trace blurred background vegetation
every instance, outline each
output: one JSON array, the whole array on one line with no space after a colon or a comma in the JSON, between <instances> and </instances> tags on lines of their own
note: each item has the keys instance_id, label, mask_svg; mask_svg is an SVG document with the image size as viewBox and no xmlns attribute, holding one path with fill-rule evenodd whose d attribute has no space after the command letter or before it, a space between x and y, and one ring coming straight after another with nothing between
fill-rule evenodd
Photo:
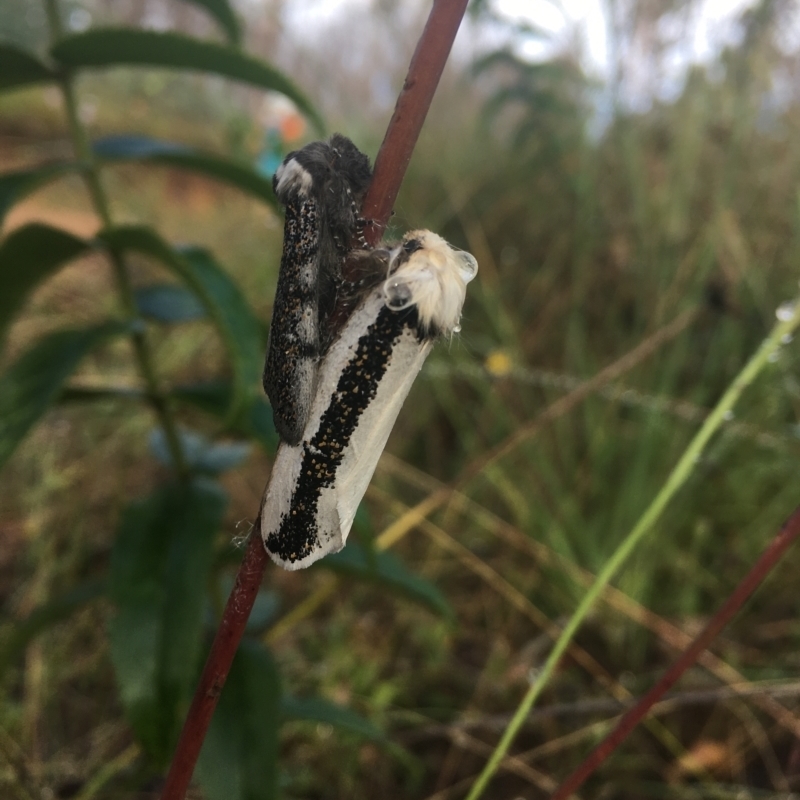
<instances>
[{"instance_id":1,"label":"blurred background vegetation","mask_svg":"<svg viewBox=\"0 0 800 800\"><path fill-rule=\"evenodd\" d=\"M428 226L477 256L481 273L470 289L459 338L437 346L405 405L345 552L311 570L290 574L269 566L248 638L201 763L194 796L210 798L462 798L550 645L544 629L569 615L599 568L654 496L706 413L770 330L779 304L796 296L800 259L800 20L795 0L759 0L739 8L724 46L693 63L686 45L705 3L606 0L607 69L593 68L577 26L559 37L500 13L491 2L474 3L435 99L396 208L392 231ZM103 161L102 186L114 226L147 226L179 250L102 238L109 253L124 251L147 346L193 476L187 497L174 488L174 456L146 397L128 338L105 339L50 388L53 403L23 440L0 421L0 603L0 795L17 798L157 798L159 782L264 487L277 440L255 380L228 406L250 352L263 353L280 253L282 222L267 192L241 191L248 179L217 181L171 159L166 140L218 158L258 179L283 152L320 134L280 96L224 78L191 72L124 66L76 73L76 114ZM595 744L617 712L613 699L643 692L731 590L798 502L800 382L796 343L787 342L706 452L683 489L585 627L515 746L520 758L499 772L488 797L540 797ZM715 645L716 669L704 662L682 680L677 698L629 740L584 789L583 797L783 797L800 788L800 743L774 705L798 709L798 554L792 553ZM223 2L63 0L58 7L66 38L109 26L177 32L259 57L289 77L326 121L374 158L428 9L426 2L343 4L336 15L282 0ZM105 252L93 246L43 280L15 312L3 344L0 406L8 416L21 396L8 389L24 358L53 332L83 330L118 317L117 286ZM17 176L74 158L63 95L56 85L36 84L0 94L0 172ZM0 178L0 282L10 287L10 241L39 222L89 241L102 227L80 175L66 171L36 187ZM552 402L683 315L684 325L622 376L496 459L489 456ZM0 2L0 40L46 59L52 40L46 5L36 0ZM370 542L444 482L464 492L377 555ZM194 509L207 529L207 561L193 564ZM133 632L153 623L164 633L157 653L143 651ZM734 700L723 684L743 681L752 695ZM181 607L185 580L196 613ZM150 588L159 611L141 611ZM192 294L173 281L190 273Z\"/></svg>"}]
</instances>

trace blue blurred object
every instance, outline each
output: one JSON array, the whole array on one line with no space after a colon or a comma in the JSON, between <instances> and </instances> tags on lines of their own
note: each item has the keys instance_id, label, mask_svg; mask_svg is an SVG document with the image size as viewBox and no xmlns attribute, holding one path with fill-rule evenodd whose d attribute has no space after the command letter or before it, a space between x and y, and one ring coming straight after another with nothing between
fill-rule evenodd
<instances>
[{"instance_id":1,"label":"blue blurred object","mask_svg":"<svg viewBox=\"0 0 800 800\"><path fill-rule=\"evenodd\" d=\"M263 176L272 177L283 160L283 143L281 133L279 129L275 127L270 127L265 131L264 146L255 163L255 170Z\"/></svg>"}]
</instances>

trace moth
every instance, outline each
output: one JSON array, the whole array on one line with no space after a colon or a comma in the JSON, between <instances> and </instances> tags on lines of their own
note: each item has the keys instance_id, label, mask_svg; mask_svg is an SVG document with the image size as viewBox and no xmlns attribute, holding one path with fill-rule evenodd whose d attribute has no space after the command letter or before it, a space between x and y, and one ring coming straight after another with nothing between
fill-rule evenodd
<instances>
[{"instance_id":1,"label":"moth","mask_svg":"<svg viewBox=\"0 0 800 800\"><path fill-rule=\"evenodd\" d=\"M403 402L436 339L458 331L467 283L475 277L478 266L474 256L451 247L443 238L429 231L408 232L397 247L367 253L375 277L362 279L362 295L320 363L315 395L299 442L280 445L261 507L261 534L268 553L276 563L289 570L301 569L344 546L359 504L365 492Z\"/></svg>"},{"instance_id":2,"label":"moth","mask_svg":"<svg viewBox=\"0 0 800 800\"><path fill-rule=\"evenodd\" d=\"M324 333L342 281L342 265L353 243L362 243L363 220L359 217L360 205L371 179L369 159L346 137L335 133L328 142L315 142L288 154L274 175L273 186L277 198L286 208L283 246L263 378L264 389L272 406L275 426L281 438L291 444L299 443L307 422L315 390L319 363L327 342Z\"/></svg>"}]
</instances>

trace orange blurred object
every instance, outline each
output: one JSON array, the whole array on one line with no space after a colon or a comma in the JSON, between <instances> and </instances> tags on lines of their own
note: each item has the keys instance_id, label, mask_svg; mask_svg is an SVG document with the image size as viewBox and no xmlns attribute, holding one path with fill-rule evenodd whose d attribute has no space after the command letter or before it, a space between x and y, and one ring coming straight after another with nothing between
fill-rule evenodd
<instances>
[{"instance_id":1,"label":"orange blurred object","mask_svg":"<svg viewBox=\"0 0 800 800\"><path fill-rule=\"evenodd\" d=\"M280 123L280 130L283 141L288 142L296 141L302 137L306 128L306 124L304 118L299 114L295 112L285 116Z\"/></svg>"}]
</instances>

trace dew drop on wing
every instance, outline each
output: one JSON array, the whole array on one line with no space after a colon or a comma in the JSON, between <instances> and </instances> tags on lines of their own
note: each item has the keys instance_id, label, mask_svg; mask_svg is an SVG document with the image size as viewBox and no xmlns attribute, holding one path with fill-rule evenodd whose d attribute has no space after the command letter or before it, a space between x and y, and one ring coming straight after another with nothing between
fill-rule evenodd
<instances>
[{"instance_id":1,"label":"dew drop on wing","mask_svg":"<svg viewBox=\"0 0 800 800\"><path fill-rule=\"evenodd\" d=\"M393 310L399 311L408 307L412 300L412 293L410 288L404 283L389 281L386 286L385 293L387 306Z\"/></svg>"}]
</instances>

